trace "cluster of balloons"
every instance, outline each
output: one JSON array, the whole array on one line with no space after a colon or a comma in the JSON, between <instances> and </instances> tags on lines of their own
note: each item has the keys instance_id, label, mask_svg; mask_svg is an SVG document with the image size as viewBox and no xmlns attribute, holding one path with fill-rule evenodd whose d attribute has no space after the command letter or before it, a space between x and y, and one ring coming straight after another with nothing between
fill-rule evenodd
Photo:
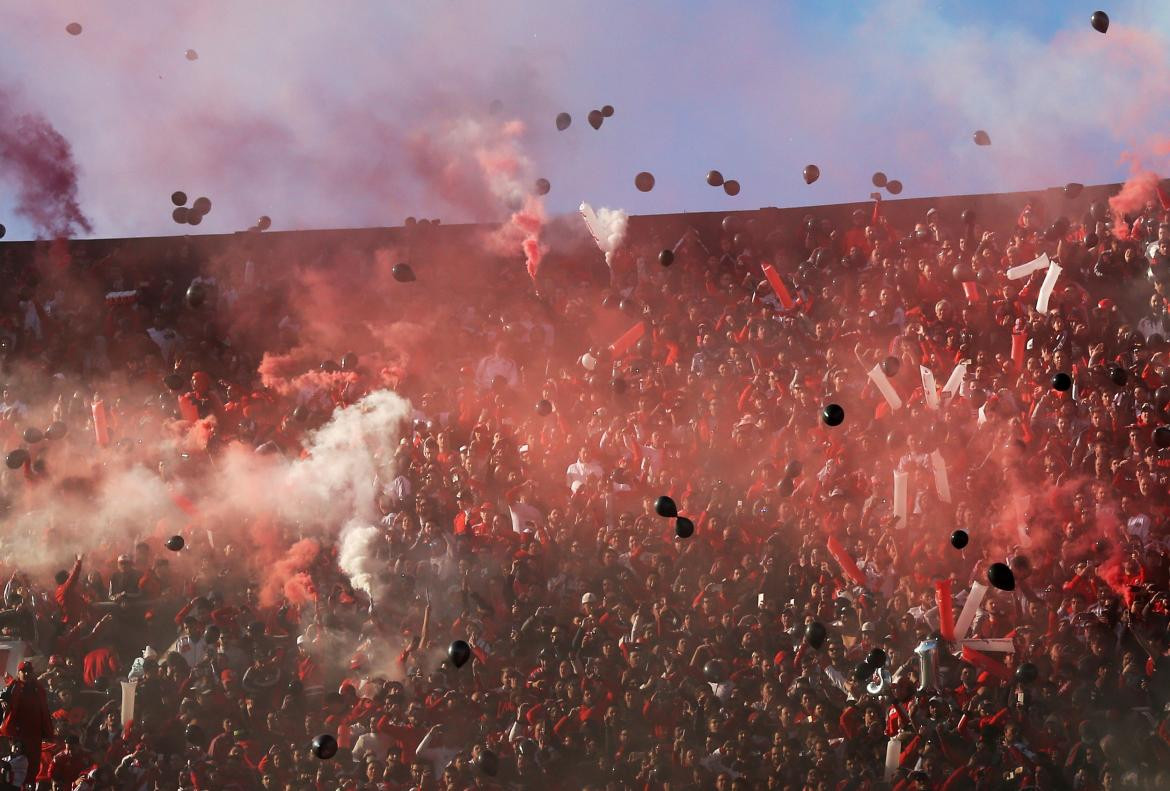
<instances>
[{"instance_id":1,"label":"cluster of balloons","mask_svg":"<svg viewBox=\"0 0 1170 791\"><path fill-rule=\"evenodd\" d=\"M33 427L27 427L22 434L23 441L27 444L34 445L46 440L55 441L64 438L68 432L67 425L61 421L53 421L48 427L43 430ZM8 468L15 470L20 468L29 462L31 457L28 451L23 448L18 448L6 454L5 463Z\"/></svg>"},{"instance_id":2,"label":"cluster of balloons","mask_svg":"<svg viewBox=\"0 0 1170 791\"><path fill-rule=\"evenodd\" d=\"M879 189L886 189L890 194L895 195L900 194L903 188L902 183L897 179L890 180L884 172L878 171L873 174L871 181L874 186Z\"/></svg>"},{"instance_id":3,"label":"cluster of balloons","mask_svg":"<svg viewBox=\"0 0 1170 791\"><path fill-rule=\"evenodd\" d=\"M185 192L181 191L172 192L171 200L175 207L172 213L172 217L175 222L180 224L199 225L203 217L211 211L211 200L205 197L197 198L189 209L186 205L188 198Z\"/></svg>"},{"instance_id":4,"label":"cluster of balloons","mask_svg":"<svg viewBox=\"0 0 1170 791\"><path fill-rule=\"evenodd\" d=\"M713 187L722 187L727 195L732 196L738 195L740 191L740 185L738 181L733 179L726 181L720 171L716 170L712 170L707 173L706 180L707 184Z\"/></svg>"},{"instance_id":5,"label":"cluster of balloons","mask_svg":"<svg viewBox=\"0 0 1170 791\"><path fill-rule=\"evenodd\" d=\"M694 522L687 517L679 515L676 504L670 496L662 495L656 499L654 506L655 512L661 517L675 520L675 534L682 539L690 538L694 533L695 529Z\"/></svg>"}]
</instances>

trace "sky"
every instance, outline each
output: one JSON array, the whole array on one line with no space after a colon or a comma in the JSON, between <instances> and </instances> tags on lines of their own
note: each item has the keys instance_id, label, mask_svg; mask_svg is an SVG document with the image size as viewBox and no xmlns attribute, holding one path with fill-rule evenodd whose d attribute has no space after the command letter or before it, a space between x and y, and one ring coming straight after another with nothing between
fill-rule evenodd
<instances>
[{"instance_id":1,"label":"sky","mask_svg":"<svg viewBox=\"0 0 1170 791\"><path fill-rule=\"evenodd\" d=\"M638 214L824 204L867 199L875 170L904 182L902 197L1001 191L1123 180L1135 166L1168 170L1163 135L1170 121L1170 11L1163 2L1127 0L1105 7L1113 22L1105 37L1088 26L1095 5L1082 2L783 0L497 0L348 0L344 3L210 0L184 4L0 0L0 123L18 113L40 115L70 143L76 168L78 202L95 237L233 232L270 215L273 230L398 225L408 216L441 218L445 223L503 220L516 203L491 188L479 195L485 160L507 155L520 180L549 179L546 213L571 213L582 200ZM48 233L19 211L20 173L0 159L0 218L11 241ZM169 195L176 189L211 198L214 208L197 229L172 223ZM735 198L705 184L712 167L742 184ZM585 122L588 111L610 103L616 111L597 132ZM653 192L636 191L633 176L644 169L656 175ZM821 167L820 181L806 186L800 172L810 162ZM574 116L571 128L558 133L553 120L563 110ZM989 132L991 147L974 146L975 129ZM79 37L65 33L70 21L83 25Z\"/></svg>"}]
</instances>

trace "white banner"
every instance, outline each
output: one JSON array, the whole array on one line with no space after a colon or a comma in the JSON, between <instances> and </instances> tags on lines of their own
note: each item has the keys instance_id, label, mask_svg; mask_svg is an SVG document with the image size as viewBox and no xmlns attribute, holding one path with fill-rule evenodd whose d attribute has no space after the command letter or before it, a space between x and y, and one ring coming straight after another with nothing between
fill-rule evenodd
<instances>
[{"instance_id":1,"label":"white banner","mask_svg":"<svg viewBox=\"0 0 1170 791\"><path fill-rule=\"evenodd\" d=\"M134 715L135 703L137 680L133 681L121 681L122 692L121 705L121 722L124 728L127 723L134 719Z\"/></svg>"}]
</instances>

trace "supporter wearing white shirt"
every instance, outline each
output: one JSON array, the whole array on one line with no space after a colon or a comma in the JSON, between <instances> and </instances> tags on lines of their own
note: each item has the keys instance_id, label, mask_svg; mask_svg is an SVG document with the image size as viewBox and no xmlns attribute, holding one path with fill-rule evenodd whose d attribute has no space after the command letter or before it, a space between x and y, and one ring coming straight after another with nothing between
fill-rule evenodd
<instances>
[{"instance_id":1,"label":"supporter wearing white shirt","mask_svg":"<svg viewBox=\"0 0 1170 791\"><path fill-rule=\"evenodd\" d=\"M575 491L579 486L584 484L589 477L601 478L604 473L602 466L593 459L592 453L588 447L582 447L579 453L578 460L567 468L566 475L566 484Z\"/></svg>"},{"instance_id":2,"label":"supporter wearing white shirt","mask_svg":"<svg viewBox=\"0 0 1170 791\"><path fill-rule=\"evenodd\" d=\"M484 357L477 366L476 377L476 383L482 389L489 389L496 377L503 377L510 387L516 387L519 383L519 369L515 362L505 355L505 347L502 342L497 344L494 354Z\"/></svg>"}]
</instances>

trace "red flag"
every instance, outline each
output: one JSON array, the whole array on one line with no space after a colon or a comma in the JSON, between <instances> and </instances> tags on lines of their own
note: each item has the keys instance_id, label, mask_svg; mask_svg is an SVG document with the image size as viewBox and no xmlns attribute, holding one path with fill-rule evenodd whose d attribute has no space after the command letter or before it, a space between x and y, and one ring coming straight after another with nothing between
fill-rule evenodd
<instances>
[{"instance_id":1,"label":"red flag","mask_svg":"<svg viewBox=\"0 0 1170 791\"><path fill-rule=\"evenodd\" d=\"M785 310L791 310L795 304L793 298L780 277L772 265L766 263L761 266L765 276L779 299Z\"/></svg>"}]
</instances>

